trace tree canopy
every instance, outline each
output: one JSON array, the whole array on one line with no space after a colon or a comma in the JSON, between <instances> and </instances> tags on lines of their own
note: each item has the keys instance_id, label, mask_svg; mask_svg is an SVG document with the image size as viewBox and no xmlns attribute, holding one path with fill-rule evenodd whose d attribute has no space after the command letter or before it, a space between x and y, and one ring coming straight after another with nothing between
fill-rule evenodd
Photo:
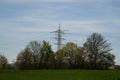
<instances>
[{"instance_id":1,"label":"tree canopy","mask_svg":"<svg viewBox=\"0 0 120 80\"><path fill-rule=\"evenodd\" d=\"M111 44L109 43L108 42L101 34L97 33L92 33L87 39L83 45L84 46L81 46L73 42L67 42L67 43L63 45L61 49L55 52L53 50L51 46L48 42L44 40L40 42L41 41L33 41L29 42L27 46L18 54L16 61L16 68L21 69L108 69L110 67L115 65L114 59L115 61L115 56L111 53L112 47L111 49ZM2 69L6 69L7 67L7 58L5 56L1 55L0 56L0 68Z\"/></svg>"}]
</instances>

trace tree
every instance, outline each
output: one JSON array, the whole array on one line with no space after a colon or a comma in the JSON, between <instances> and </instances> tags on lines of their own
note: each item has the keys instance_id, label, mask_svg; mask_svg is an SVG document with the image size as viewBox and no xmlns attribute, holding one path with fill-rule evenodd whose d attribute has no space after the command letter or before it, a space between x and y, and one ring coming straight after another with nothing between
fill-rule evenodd
<instances>
[{"instance_id":1,"label":"tree","mask_svg":"<svg viewBox=\"0 0 120 80\"><path fill-rule=\"evenodd\" d=\"M72 42L69 42L65 44L60 51L57 52L57 58L59 62L62 61L62 64L66 65L66 68L79 68L83 66L82 64L83 58L83 52L81 47L77 46L78 45Z\"/></svg>"},{"instance_id":2,"label":"tree","mask_svg":"<svg viewBox=\"0 0 120 80\"><path fill-rule=\"evenodd\" d=\"M29 43L26 48L28 51L28 52L32 54L33 60L34 68L39 68L40 66L41 60L40 62L41 54L41 42L36 41L33 41L29 42Z\"/></svg>"},{"instance_id":3,"label":"tree","mask_svg":"<svg viewBox=\"0 0 120 80\"><path fill-rule=\"evenodd\" d=\"M54 58L51 56L53 56L53 52L51 48L51 46L48 42L44 41L40 42L36 41L32 41L26 46L25 50L18 54L17 59L16 65L17 64L19 68L24 69L32 69L30 68L34 69L47 68L49 68L47 67L52 64L49 63L52 63L48 60L53 60L50 58Z\"/></svg>"},{"instance_id":4,"label":"tree","mask_svg":"<svg viewBox=\"0 0 120 80\"><path fill-rule=\"evenodd\" d=\"M4 55L0 55L0 69L7 69L7 65L8 63L7 59Z\"/></svg>"},{"instance_id":5,"label":"tree","mask_svg":"<svg viewBox=\"0 0 120 80\"><path fill-rule=\"evenodd\" d=\"M47 41L43 40L41 45L40 54L40 60L43 68L47 68L48 61L51 55L52 57L53 53L50 43L49 45L49 42L45 42Z\"/></svg>"},{"instance_id":6,"label":"tree","mask_svg":"<svg viewBox=\"0 0 120 80\"><path fill-rule=\"evenodd\" d=\"M89 62L91 68L95 69L104 68L103 66L109 67L107 66L109 63L109 66L114 64L114 55L109 52L113 49L111 49L111 46L108 42L107 44L107 40L105 40L103 36L101 34L97 33L93 33L90 37L88 37L86 42L84 44L84 48L86 55L87 55L85 59Z\"/></svg>"},{"instance_id":7,"label":"tree","mask_svg":"<svg viewBox=\"0 0 120 80\"><path fill-rule=\"evenodd\" d=\"M33 56L26 48L25 50L19 53L17 57L16 65L18 69L33 69L33 67L34 63L32 62L34 62L33 57Z\"/></svg>"},{"instance_id":8,"label":"tree","mask_svg":"<svg viewBox=\"0 0 120 80\"><path fill-rule=\"evenodd\" d=\"M65 54L64 50L65 51L63 48L61 49L55 53L55 57L56 63L54 64L56 64L55 68L60 69L69 68L68 62L64 54Z\"/></svg>"},{"instance_id":9,"label":"tree","mask_svg":"<svg viewBox=\"0 0 120 80\"><path fill-rule=\"evenodd\" d=\"M52 53L49 58L47 64L47 68L51 69L55 69L57 65L56 62L55 58L55 54L53 53Z\"/></svg>"}]
</instances>

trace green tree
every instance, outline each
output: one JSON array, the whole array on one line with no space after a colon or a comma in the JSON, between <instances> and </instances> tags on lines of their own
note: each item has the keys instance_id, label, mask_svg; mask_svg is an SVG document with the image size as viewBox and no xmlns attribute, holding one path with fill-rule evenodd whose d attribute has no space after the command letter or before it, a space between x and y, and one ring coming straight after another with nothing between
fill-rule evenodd
<instances>
[{"instance_id":1,"label":"green tree","mask_svg":"<svg viewBox=\"0 0 120 80\"><path fill-rule=\"evenodd\" d=\"M4 55L0 55L0 69L7 69L7 65L8 63L7 59Z\"/></svg>"},{"instance_id":2,"label":"green tree","mask_svg":"<svg viewBox=\"0 0 120 80\"><path fill-rule=\"evenodd\" d=\"M33 69L33 67L34 63L32 62L34 62L33 57L33 56L26 48L25 50L19 53L17 57L16 65L18 69Z\"/></svg>"},{"instance_id":3,"label":"green tree","mask_svg":"<svg viewBox=\"0 0 120 80\"><path fill-rule=\"evenodd\" d=\"M57 52L57 55L58 61L63 61L61 62L65 64L67 68L80 68L84 65L82 65L84 60L83 59L83 49L76 44L72 42L69 42L65 44L60 51Z\"/></svg>"},{"instance_id":4,"label":"green tree","mask_svg":"<svg viewBox=\"0 0 120 80\"><path fill-rule=\"evenodd\" d=\"M40 60L43 68L49 68L47 66L49 59L53 54L53 52L50 44L48 44L50 43L45 41L45 40L43 40L41 45L40 54Z\"/></svg>"},{"instance_id":5,"label":"green tree","mask_svg":"<svg viewBox=\"0 0 120 80\"><path fill-rule=\"evenodd\" d=\"M113 49L111 49L111 46L108 42L107 44L107 40L105 40L103 36L101 34L97 33L93 33L90 37L88 37L86 42L84 43L84 47L86 55L86 61L88 61L90 65L90 68L97 69L101 68L100 69L105 68L103 66L109 67L108 66L109 63L109 66L112 65L114 65L114 55L109 52Z\"/></svg>"},{"instance_id":6,"label":"green tree","mask_svg":"<svg viewBox=\"0 0 120 80\"><path fill-rule=\"evenodd\" d=\"M56 65L55 67L58 69L69 68L68 62L65 58L65 57L64 53L65 55L64 49L59 49L61 50L57 51L55 55Z\"/></svg>"},{"instance_id":7,"label":"green tree","mask_svg":"<svg viewBox=\"0 0 120 80\"><path fill-rule=\"evenodd\" d=\"M50 69L55 69L57 65L56 64L55 55L56 54L52 53L49 58L47 63L47 67Z\"/></svg>"}]
</instances>

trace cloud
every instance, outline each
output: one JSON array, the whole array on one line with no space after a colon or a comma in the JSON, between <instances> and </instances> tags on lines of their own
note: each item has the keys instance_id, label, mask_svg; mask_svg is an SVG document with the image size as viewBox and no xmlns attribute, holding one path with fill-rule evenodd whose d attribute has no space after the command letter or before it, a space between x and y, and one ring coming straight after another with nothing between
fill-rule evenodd
<instances>
[{"instance_id":1,"label":"cloud","mask_svg":"<svg viewBox=\"0 0 120 80\"><path fill-rule=\"evenodd\" d=\"M16 19L14 20L13 18L13 23L14 21L16 22L17 20L17 24L19 22L30 22L26 24L32 23L31 24L33 25L24 26L24 24L22 24L20 28L17 28L20 30L26 32L24 31L29 32L49 32L53 30L57 29L58 25L59 24L63 25L61 27L64 29L68 30L68 29L72 32L78 32L76 33L81 32L97 32L104 33L102 32L110 33L108 32L112 33L113 31L118 32L119 32L119 27L118 27L120 24L120 19L103 20L56 20L44 19L40 19L36 17L25 17L21 18L16 20ZM116 25L116 27L113 26ZM74 26L74 30L73 28Z\"/></svg>"},{"instance_id":2,"label":"cloud","mask_svg":"<svg viewBox=\"0 0 120 80\"><path fill-rule=\"evenodd\" d=\"M97 0L5 0L1 2L6 2L19 3L32 2L69 2L67 3L71 2L69 3L74 2L92 2Z\"/></svg>"}]
</instances>

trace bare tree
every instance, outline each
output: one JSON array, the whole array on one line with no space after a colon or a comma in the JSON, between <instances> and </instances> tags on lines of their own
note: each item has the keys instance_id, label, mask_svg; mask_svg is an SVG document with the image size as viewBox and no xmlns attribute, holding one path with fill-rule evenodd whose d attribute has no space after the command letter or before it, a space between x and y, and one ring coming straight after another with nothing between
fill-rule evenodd
<instances>
[{"instance_id":1,"label":"bare tree","mask_svg":"<svg viewBox=\"0 0 120 80\"><path fill-rule=\"evenodd\" d=\"M109 66L114 64L114 55L113 55L109 52L113 49L111 49L111 44L107 43L107 39L106 41L103 36L101 34L97 33L93 33L90 37L87 38L87 40L84 45L84 48L87 55L87 56L86 60L87 58L90 64L90 67L94 69L103 68L103 66L109 67L107 66L109 63Z\"/></svg>"}]
</instances>

